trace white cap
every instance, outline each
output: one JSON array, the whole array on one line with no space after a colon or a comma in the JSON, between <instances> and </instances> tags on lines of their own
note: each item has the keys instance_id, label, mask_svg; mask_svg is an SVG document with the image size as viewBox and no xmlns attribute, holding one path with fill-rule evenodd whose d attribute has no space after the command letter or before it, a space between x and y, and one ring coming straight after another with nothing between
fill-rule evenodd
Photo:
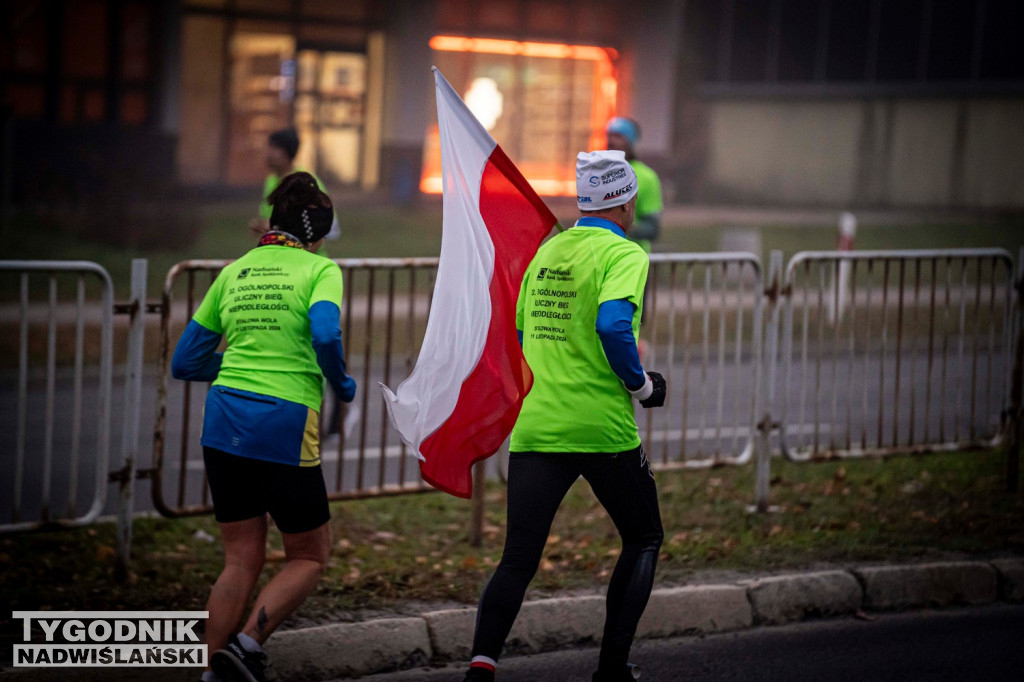
<instances>
[{"instance_id":1,"label":"white cap","mask_svg":"<svg viewBox=\"0 0 1024 682\"><path fill-rule=\"evenodd\" d=\"M590 152L580 152L577 157L576 171L577 177L577 205L581 211L596 211L624 204L636 195L638 186L636 174L626 159L624 151L612 150L602 150Z\"/></svg>"}]
</instances>

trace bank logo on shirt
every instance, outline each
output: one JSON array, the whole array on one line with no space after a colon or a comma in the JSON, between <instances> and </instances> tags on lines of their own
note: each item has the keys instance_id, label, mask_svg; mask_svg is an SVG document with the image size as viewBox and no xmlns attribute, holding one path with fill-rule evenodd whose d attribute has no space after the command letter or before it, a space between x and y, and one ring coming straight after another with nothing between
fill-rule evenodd
<instances>
[{"instance_id":1,"label":"bank logo on shirt","mask_svg":"<svg viewBox=\"0 0 1024 682\"><path fill-rule=\"evenodd\" d=\"M548 269L549 268L543 267L539 270L537 278L538 280L542 280L544 279Z\"/></svg>"},{"instance_id":2,"label":"bank logo on shirt","mask_svg":"<svg viewBox=\"0 0 1024 682\"><path fill-rule=\"evenodd\" d=\"M241 270L237 276L237 279L243 279L247 277L250 270L249 268L245 268Z\"/></svg>"}]
</instances>

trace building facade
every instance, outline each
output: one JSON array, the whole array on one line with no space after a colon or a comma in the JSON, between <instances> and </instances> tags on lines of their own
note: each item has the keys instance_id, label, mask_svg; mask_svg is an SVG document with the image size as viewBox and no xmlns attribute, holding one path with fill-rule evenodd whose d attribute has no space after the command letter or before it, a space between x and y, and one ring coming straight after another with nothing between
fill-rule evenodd
<instances>
[{"instance_id":1,"label":"building facade","mask_svg":"<svg viewBox=\"0 0 1024 682\"><path fill-rule=\"evenodd\" d=\"M6 49L2 52L6 187L14 201L160 189L169 185L207 191L255 187L265 174L263 156L268 132L292 124L300 133L299 165L316 171L332 189L385 190L398 201L441 189L431 66L438 66L542 195L572 195L575 151L603 146L603 124L611 114L634 116L641 124L640 156L661 172L670 201L836 206L918 206L1016 209L1024 206L1024 11L1016 0L884 2L880 0L639 0L628 5L608 0L152 0L13 0L5 5Z\"/></svg>"}]
</instances>

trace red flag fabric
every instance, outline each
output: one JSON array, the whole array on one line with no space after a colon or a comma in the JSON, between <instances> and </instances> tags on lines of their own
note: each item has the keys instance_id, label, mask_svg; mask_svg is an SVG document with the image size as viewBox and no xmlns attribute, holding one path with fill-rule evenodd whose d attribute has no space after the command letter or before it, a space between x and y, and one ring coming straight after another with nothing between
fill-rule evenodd
<instances>
[{"instance_id":1,"label":"red flag fabric","mask_svg":"<svg viewBox=\"0 0 1024 682\"><path fill-rule=\"evenodd\" d=\"M524 271L545 237L558 221L440 73L434 68L442 158L443 190L442 244L437 278L423 344L413 373L393 392L381 383L391 423L420 460L421 475L430 485L465 499L472 495L472 464L495 453L510 433L533 379L519 346L515 325L515 306Z\"/></svg>"}]
</instances>

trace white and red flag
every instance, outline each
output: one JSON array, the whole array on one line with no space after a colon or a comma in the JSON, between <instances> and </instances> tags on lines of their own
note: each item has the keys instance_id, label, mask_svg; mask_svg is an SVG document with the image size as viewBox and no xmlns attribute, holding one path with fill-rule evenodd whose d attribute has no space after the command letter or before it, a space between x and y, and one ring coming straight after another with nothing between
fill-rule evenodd
<instances>
[{"instance_id":1,"label":"white and red flag","mask_svg":"<svg viewBox=\"0 0 1024 682\"><path fill-rule=\"evenodd\" d=\"M533 379L519 345L515 323L516 303L524 270L557 220L435 66L434 71L442 161L443 189L442 247L430 313L421 350L412 374L393 392L381 383L391 423L419 459L422 477L434 487L462 498L472 496L472 464L495 453L510 433Z\"/></svg>"}]
</instances>

